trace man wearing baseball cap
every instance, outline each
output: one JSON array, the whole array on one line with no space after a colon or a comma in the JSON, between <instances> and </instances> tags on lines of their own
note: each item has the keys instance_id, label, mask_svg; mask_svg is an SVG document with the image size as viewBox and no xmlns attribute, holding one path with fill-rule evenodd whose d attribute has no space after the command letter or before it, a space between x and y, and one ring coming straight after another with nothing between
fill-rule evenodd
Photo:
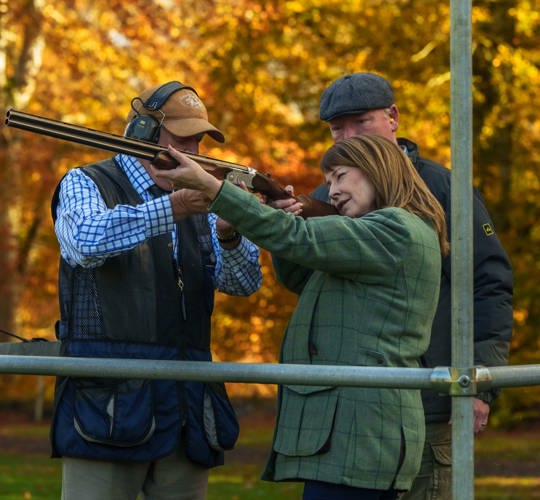
<instances>
[{"instance_id":1,"label":"man wearing baseball cap","mask_svg":"<svg viewBox=\"0 0 540 500\"><path fill-rule=\"evenodd\" d=\"M61 253L59 280L60 318L56 327L64 356L143 359L210 361L210 326L215 288L232 295L248 295L259 289L261 278L257 247L238 234L228 223L207 212L207 200L191 190L170 191L170 186L157 178L154 165L125 153L103 161L70 170L60 182L53 197L53 216ZM53 456L62 458L62 500L135 500L140 493L155 500L203 500L206 496L209 468L223 464L224 451L233 447L238 435L238 424L223 384L161 380L58 377L55 394L55 410L50 431ZM208 121L207 110L195 90L176 81L146 90L132 100L125 136L198 154L200 142L205 135L224 143L223 133Z\"/></svg>"},{"instance_id":2,"label":"man wearing baseball cap","mask_svg":"<svg viewBox=\"0 0 540 500\"><path fill-rule=\"evenodd\" d=\"M334 142L361 135L380 135L393 141L405 151L428 187L443 206L450 228L450 175L448 168L419 156L418 146L411 140L396 137L399 121L399 114L392 87L386 79L374 73L360 72L343 76L332 83L323 93L320 100L320 118L327 122ZM474 189L474 330L475 364L489 366L508 364L508 351L512 333L512 271L510 262L494 230L494 226L478 192ZM426 421L426 439L421 469L410 492L404 494L400 499L415 500L451 500L451 428L449 424L451 413L451 397L426 389L422 394ZM450 258L446 257L443 261L439 302L432 329L430 348L419 362L422 367L451 366L451 319ZM493 390L478 394L473 401L475 434L485 429L491 405L498 392ZM320 186L312 195L318 199L328 200L327 186Z\"/></svg>"},{"instance_id":3,"label":"man wearing baseball cap","mask_svg":"<svg viewBox=\"0 0 540 500\"><path fill-rule=\"evenodd\" d=\"M158 87L151 88L144 91L131 101L131 109L127 118L128 124L126 135L138 139L156 141L148 138L136 117L145 117L154 118L158 125L160 124L173 135L184 138L195 137L206 133L215 140L221 143L225 142L224 134L209 122L206 108L194 89L174 81Z\"/></svg>"}]
</instances>

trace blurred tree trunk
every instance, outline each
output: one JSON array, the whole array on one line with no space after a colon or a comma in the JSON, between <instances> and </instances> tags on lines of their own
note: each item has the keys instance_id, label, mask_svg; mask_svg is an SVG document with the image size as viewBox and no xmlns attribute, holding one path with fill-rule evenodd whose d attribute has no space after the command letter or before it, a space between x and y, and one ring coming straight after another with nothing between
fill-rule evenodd
<instances>
[{"instance_id":1,"label":"blurred tree trunk","mask_svg":"<svg viewBox=\"0 0 540 500\"><path fill-rule=\"evenodd\" d=\"M39 375L36 379L36 393L35 397L33 417L34 417L34 421L39 422L43 420L44 408L45 391L46 389L44 376Z\"/></svg>"},{"instance_id":2,"label":"blurred tree trunk","mask_svg":"<svg viewBox=\"0 0 540 500\"><path fill-rule=\"evenodd\" d=\"M24 175L24 170L18 161L20 142L11 140L12 132L4 126L0 131L0 315L0 327L8 331L17 331L19 325L15 314L23 288L23 278L28 252L21 251L29 241L21 234L21 219L20 200L22 193L21 180ZM1 34L0 49L0 108L5 111L11 107L24 107L31 98L35 84L35 77L40 67L43 48L41 33L41 12L37 6L38 0L7 0L2 6L0 30ZM0 380L0 390L13 380L13 376L2 376Z\"/></svg>"}]
</instances>

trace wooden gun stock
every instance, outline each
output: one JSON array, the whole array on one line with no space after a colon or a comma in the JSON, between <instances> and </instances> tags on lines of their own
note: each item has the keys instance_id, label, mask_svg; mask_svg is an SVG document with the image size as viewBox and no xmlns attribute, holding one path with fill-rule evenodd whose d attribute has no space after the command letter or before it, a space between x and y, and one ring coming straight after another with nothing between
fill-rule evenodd
<instances>
[{"instance_id":1,"label":"wooden gun stock","mask_svg":"<svg viewBox=\"0 0 540 500\"><path fill-rule=\"evenodd\" d=\"M168 153L165 147L152 143L125 137L38 116L13 109L9 109L6 114L5 125L60 139L114 152L127 154L142 159L149 160L157 169L171 169L176 167L177 163ZM183 152L189 157L196 161L206 170L220 180L228 180L237 185L243 181L250 190L264 195L271 200L276 200L290 198L289 194L268 174L245 166L189 152ZM302 216L306 218L316 216L333 215L337 214L336 208L327 203L317 200L305 195L299 195L294 198L303 204Z\"/></svg>"}]
</instances>

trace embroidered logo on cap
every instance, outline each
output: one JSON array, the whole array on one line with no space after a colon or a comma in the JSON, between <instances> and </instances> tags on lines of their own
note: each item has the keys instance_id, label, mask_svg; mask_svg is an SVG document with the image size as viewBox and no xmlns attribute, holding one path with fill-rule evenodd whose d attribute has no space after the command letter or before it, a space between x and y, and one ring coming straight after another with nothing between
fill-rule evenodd
<instances>
[{"instance_id":1,"label":"embroidered logo on cap","mask_svg":"<svg viewBox=\"0 0 540 500\"><path fill-rule=\"evenodd\" d=\"M493 229L489 223L486 223L482 225L484 231L487 236L490 236L494 234L494 230Z\"/></svg>"},{"instance_id":2,"label":"embroidered logo on cap","mask_svg":"<svg viewBox=\"0 0 540 500\"><path fill-rule=\"evenodd\" d=\"M180 101L186 106L194 108L202 108L203 104L201 100L199 99L197 95L191 92L186 92L186 93L180 96Z\"/></svg>"}]
</instances>

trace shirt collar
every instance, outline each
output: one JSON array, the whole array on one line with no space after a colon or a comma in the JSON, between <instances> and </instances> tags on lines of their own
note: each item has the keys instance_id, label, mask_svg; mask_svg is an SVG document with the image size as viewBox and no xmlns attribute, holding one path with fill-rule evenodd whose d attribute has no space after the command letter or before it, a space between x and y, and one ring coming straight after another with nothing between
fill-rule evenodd
<instances>
[{"instance_id":1,"label":"shirt collar","mask_svg":"<svg viewBox=\"0 0 540 500\"><path fill-rule=\"evenodd\" d=\"M142 195L155 183L147 171L137 158L124 154L118 154L115 159L121 166L125 172L129 180L139 195Z\"/></svg>"}]
</instances>

